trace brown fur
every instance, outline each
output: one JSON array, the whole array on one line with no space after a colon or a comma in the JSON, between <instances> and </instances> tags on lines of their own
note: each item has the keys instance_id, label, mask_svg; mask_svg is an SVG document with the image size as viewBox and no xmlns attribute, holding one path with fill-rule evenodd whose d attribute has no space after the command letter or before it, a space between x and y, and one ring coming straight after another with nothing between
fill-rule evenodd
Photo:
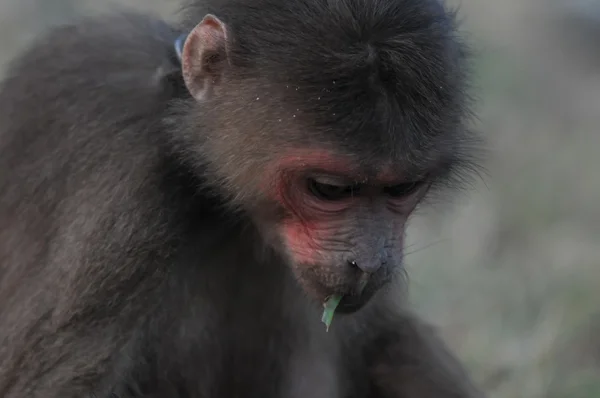
<instances>
[{"instance_id":1,"label":"brown fur","mask_svg":"<svg viewBox=\"0 0 600 398\"><path fill-rule=\"evenodd\" d=\"M223 70L225 91L198 105L185 89L178 64L173 59L172 43L180 32L153 17L125 13L97 19L88 19L51 31L14 62L0 90L0 396L8 398L99 398L300 397L331 398L472 398L481 396L441 341L404 307L400 238L393 259L382 268L382 283L373 285L373 297L358 311L337 316L328 334L320 321L321 305L305 279L345 281L334 263L297 264L284 243L288 237L277 232L291 209L277 208L263 183L269 167L282 164L278 153L319 149L343 156L350 154L358 164L378 166L383 158L406 175L426 170L436 173L431 186L447 185L469 167L471 138L462 120L468 115L462 44L455 40L452 15L430 1L374 2L371 16L359 14L364 4L357 0L339 2L290 0L232 1L196 3L187 13L196 23L209 11L222 19L232 35L231 69ZM347 101L360 91L328 86L319 104L301 106L303 99L312 98L328 71L336 69L343 82L343 62L321 59L319 53L344 44L336 35L351 28L342 24L349 14L362 20L365 36L375 17L402 34L402 20L409 31L404 64L416 63L435 85L420 80L414 69L389 70L393 81L414 97L385 105L372 121ZM353 241L389 233L395 226L379 213L341 219L338 241L314 242L324 256L337 251L330 245L341 244L346 255ZM362 120L369 129L348 134ZM311 276L291 271L311 265ZM325 27L326 16L337 12L340 16ZM388 113L394 103L404 114ZM402 228L413 206L398 221ZM310 235L323 236L323 230L309 229ZM430 48L432 59L418 54ZM380 117L390 114L389 126ZM380 146L386 136L390 145Z\"/></svg>"}]
</instances>

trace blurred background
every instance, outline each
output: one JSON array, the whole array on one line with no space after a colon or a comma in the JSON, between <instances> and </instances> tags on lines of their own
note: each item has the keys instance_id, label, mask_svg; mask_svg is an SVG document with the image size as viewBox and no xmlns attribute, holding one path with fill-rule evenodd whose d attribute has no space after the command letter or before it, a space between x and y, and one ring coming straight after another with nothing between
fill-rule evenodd
<instances>
[{"instance_id":1,"label":"blurred background","mask_svg":"<svg viewBox=\"0 0 600 398\"><path fill-rule=\"evenodd\" d=\"M411 224L407 261L413 304L443 331L445 338L466 362L476 378L492 398L600 398L600 0L451 0L460 10L466 36L477 52L475 89L479 118L473 125L487 136L489 155L485 163L487 175L472 191L464 193L449 208L424 210ZM45 28L82 14L109 9L110 3L105 0L0 0L0 67ZM118 0L133 6L156 11L170 18L177 9L177 0Z\"/></svg>"}]
</instances>

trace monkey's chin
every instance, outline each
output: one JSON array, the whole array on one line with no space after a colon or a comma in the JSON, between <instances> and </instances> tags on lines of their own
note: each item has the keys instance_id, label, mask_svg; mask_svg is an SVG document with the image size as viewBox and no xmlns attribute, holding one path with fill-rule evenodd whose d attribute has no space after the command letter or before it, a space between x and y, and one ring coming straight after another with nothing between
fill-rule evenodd
<instances>
[{"instance_id":1,"label":"monkey's chin","mask_svg":"<svg viewBox=\"0 0 600 398\"><path fill-rule=\"evenodd\" d=\"M341 314L348 315L353 314L357 312L363 308L369 301L368 299L366 300L358 298L351 296L344 296L336 309L336 314Z\"/></svg>"},{"instance_id":2,"label":"monkey's chin","mask_svg":"<svg viewBox=\"0 0 600 398\"><path fill-rule=\"evenodd\" d=\"M346 295L342 297L342 299L336 309L336 314L349 315L356 313L370 303L372 298L376 291L366 291L359 295Z\"/></svg>"}]
</instances>

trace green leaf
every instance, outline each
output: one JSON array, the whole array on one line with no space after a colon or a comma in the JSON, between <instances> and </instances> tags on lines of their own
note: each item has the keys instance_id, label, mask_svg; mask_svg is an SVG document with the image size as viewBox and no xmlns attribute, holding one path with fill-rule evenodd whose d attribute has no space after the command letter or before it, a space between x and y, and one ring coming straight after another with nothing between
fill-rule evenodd
<instances>
[{"instance_id":1,"label":"green leaf","mask_svg":"<svg viewBox=\"0 0 600 398\"><path fill-rule=\"evenodd\" d=\"M333 295L327 299L323 305L324 307L324 311L321 320L326 326L326 331L328 331L333 319L334 313L342 298L342 295Z\"/></svg>"}]
</instances>

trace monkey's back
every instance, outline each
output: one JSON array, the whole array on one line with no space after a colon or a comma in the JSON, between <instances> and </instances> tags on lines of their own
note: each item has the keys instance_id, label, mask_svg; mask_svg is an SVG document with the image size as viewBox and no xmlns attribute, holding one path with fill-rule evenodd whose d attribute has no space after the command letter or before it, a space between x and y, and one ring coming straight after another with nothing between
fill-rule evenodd
<instances>
[{"instance_id":1,"label":"monkey's back","mask_svg":"<svg viewBox=\"0 0 600 398\"><path fill-rule=\"evenodd\" d=\"M106 154L112 152L116 157L122 153L137 154L155 146L162 133L159 125L167 110L173 94L164 79L178 67L172 60L172 43L177 34L169 26L155 18L131 13L120 13L101 18L85 19L70 25L55 28L39 39L11 63L0 87L0 170L11 170L0 174L1 209L6 209L15 189L31 185L32 191L21 192L17 195L35 194L33 179L58 178L72 174L77 165L106 161ZM132 153L131 148L140 148Z\"/></svg>"},{"instance_id":2,"label":"monkey's back","mask_svg":"<svg viewBox=\"0 0 600 398\"><path fill-rule=\"evenodd\" d=\"M165 88L162 79L177 67L172 61L172 43L177 33L164 23L152 17L130 13L120 13L99 18L84 19L72 24L54 28L37 40L11 63L0 87L0 116L2 123L0 150L5 157L25 146L31 147L39 142L47 145L67 140L78 141L94 138L95 130L118 131L118 127L159 117L171 95ZM75 131L82 126L88 127L87 132Z\"/></svg>"},{"instance_id":3,"label":"monkey's back","mask_svg":"<svg viewBox=\"0 0 600 398\"><path fill-rule=\"evenodd\" d=\"M167 175L170 171L165 146L167 139L162 122L167 113L174 94L165 77L179 68L173 60L172 42L178 34L166 24L151 16L121 13L101 18L87 19L49 31L13 61L0 87L0 396L39 396L32 392L55 391L63 384L82 389L100 377L112 352L120 346L128 328L126 318L134 320L142 303L117 297L121 293L137 296L160 283L158 264L166 255L174 232L170 227L172 216L164 211ZM79 339L82 333L92 336L85 342ZM117 332L116 323L125 327Z\"/></svg>"},{"instance_id":4,"label":"monkey's back","mask_svg":"<svg viewBox=\"0 0 600 398\"><path fill-rule=\"evenodd\" d=\"M34 43L11 63L0 85L0 209L0 235L32 234L20 230L19 226L36 226L36 240L46 241L53 214L65 199L84 187L96 186L100 189L110 189L90 179L95 172L107 174L122 167L123 178L136 172L136 164L147 170L148 161L159 162L162 142L166 140L162 121L168 110L174 92L165 78L178 67L172 60L172 43L177 33L166 24L153 17L129 13L121 13L99 18L84 19L75 23L53 29ZM7 256L2 248L11 247L10 251L18 251L15 240L8 238L0 242L0 255ZM4 269L11 262L0 256L0 269ZM112 175L113 183L118 183L118 175Z\"/></svg>"}]
</instances>

